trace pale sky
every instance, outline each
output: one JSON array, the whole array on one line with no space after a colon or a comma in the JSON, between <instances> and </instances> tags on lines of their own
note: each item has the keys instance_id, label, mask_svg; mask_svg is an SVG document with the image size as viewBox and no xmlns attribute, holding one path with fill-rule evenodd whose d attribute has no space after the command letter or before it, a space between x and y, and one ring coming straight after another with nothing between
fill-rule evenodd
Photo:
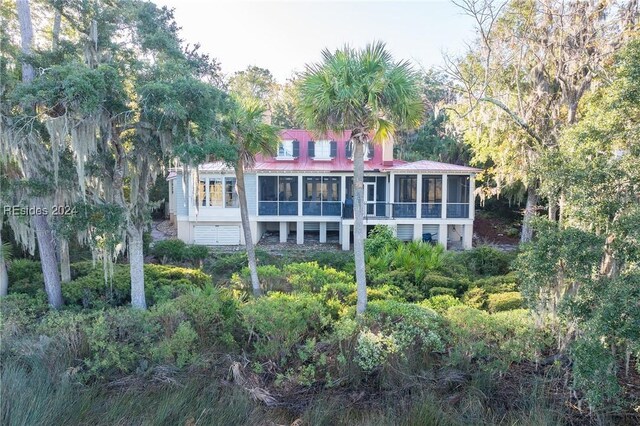
<instances>
[{"instance_id":1,"label":"pale sky","mask_svg":"<svg viewBox=\"0 0 640 426\"><path fill-rule=\"evenodd\" d=\"M269 69L281 83L295 71L303 71L305 63L318 62L322 48L334 49L347 43L355 47L361 47L374 40L384 41L395 59L409 59L419 66L429 67L443 64L443 53L458 54L465 52L465 42L471 42L474 37L472 21L451 2L440 0L406 1L363 1L355 0L342 2L298 0L279 1L217 0L152 0L157 4L175 8L175 18L182 29L181 36L188 43L200 43L202 51L208 53L219 61L226 75L253 65Z\"/></svg>"}]
</instances>

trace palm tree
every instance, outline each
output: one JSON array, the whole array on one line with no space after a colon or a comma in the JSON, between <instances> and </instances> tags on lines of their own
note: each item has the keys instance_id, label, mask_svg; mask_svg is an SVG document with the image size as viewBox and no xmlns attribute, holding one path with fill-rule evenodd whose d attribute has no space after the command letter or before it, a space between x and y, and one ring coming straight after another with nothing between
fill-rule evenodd
<instances>
[{"instance_id":1,"label":"palm tree","mask_svg":"<svg viewBox=\"0 0 640 426\"><path fill-rule=\"evenodd\" d=\"M373 136L373 142L379 142L393 136L395 129L417 127L422 116L423 107L419 78L407 61L395 62L383 43L368 44L364 50L356 50L346 46L333 53L325 49L322 53L323 62L307 66L299 85L299 115L307 127L318 133L326 134L330 131L351 131L351 142L354 148L354 251L357 286L357 314L363 313L367 304L364 245L365 231L363 222L364 214L364 147Z\"/></svg>"},{"instance_id":2,"label":"palm tree","mask_svg":"<svg viewBox=\"0 0 640 426\"><path fill-rule=\"evenodd\" d=\"M266 109L258 100L249 98L241 99L231 97L230 104L227 112L223 118L221 124L223 135L235 149L236 157L233 165L235 170L237 191L239 198L242 225L247 253L253 292L256 297L263 293L259 282L254 244L252 239L247 202L244 176L245 168L253 166L257 154L262 153L273 155L276 150L279 140L278 128L264 121Z\"/></svg>"}]
</instances>

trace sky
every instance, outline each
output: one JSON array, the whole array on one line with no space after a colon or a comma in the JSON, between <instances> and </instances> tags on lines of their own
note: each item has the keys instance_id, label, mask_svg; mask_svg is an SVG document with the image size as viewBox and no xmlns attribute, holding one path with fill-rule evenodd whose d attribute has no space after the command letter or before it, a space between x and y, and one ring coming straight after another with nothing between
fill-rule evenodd
<instances>
[{"instance_id":1,"label":"sky","mask_svg":"<svg viewBox=\"0 0 640 426\"><path fill-rule=\"evenodd\" d=\"M228 75L253 65L269 69L279 82L284 82L296 71L303 71L305 64L320 61L323 48L335 49L347 43L354 47L362 47L374 40L384 41L395 58L411 60L418 67L442 66L444 53L454 55L464 53L466 44L474 39L473 22L450 1L437 0L409 1L368 1L356 0L339 2L314 0L261 1L237 0L153 0L156 4L174 8L176 21L182 29L181 36L188 44L200 43L202 51L209 54L221 63L223 73Z\"/></svg>"}]
</instances>

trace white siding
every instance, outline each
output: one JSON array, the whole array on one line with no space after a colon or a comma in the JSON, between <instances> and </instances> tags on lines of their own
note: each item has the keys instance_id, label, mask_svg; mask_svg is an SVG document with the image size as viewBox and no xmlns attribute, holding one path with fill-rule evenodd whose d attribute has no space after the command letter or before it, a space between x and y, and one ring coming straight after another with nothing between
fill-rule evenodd
<instances>
[{"instance_id":1,"label":"white siding","mask_svg":"<svg viewBox=\"0 0 640 426\"><path fill-rule=\"evenodd\" d=\"M250 216L257 216L257 176L254 174L245 175L245 188L247 200L247 205Z\"/></svg>"}]
</instances>

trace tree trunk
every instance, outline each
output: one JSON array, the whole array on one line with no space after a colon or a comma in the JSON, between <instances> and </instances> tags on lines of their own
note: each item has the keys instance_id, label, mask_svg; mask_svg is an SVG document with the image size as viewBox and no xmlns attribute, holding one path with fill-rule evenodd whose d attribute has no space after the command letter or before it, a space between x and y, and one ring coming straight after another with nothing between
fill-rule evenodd
<instances>
[{"instance_id":1,"label":"tree trunk","mask_svg":"<svg viewBox=\"0 0 640 426\"><path fill-rule=\"evenodd\" d=\"M549 196L548 203L548 219L551 221L555 221L557 220L558 208L558 204L555 197L551 196Z\"/></svg>"},{"instance_id":2,"label":"tree trunk","mask_svg":"<svg viewBox=\"0 0 640 426\"><path fill-rule=\"evenodd\" d=\"M0 297L8 295L8 275L6 263L6 259L4 258L8 255L3 251L3 244L0 236Z\"/></svg>"},{"instance_id":3,"label":"tree trunk","mask_svg":"<svg viewBox=\"0 0 640 426\"><path fill-rule=\"evenodd\" d=\"M68 242L65 238L60 238L58 242L59 244L60 269L61 271L61 281L64 283L71 281L70 259Z\"/></svg>"},{"instance_id":4,"label":"tree trunk","mask_svg":"<svg viewBox=\"0 0 640 426\"><path fill-rule=\"evenodd\" d=\"M522 229L521 234L521 238L520 242L525 243L531 241L533 236L533 230L531 226L531 220L534 218L536 205L537 205L538 197L535 186L529 186L527 193L527 198L523 221Z\"/></svg>"},{"instance_id":5,"label":"tree trunk","mask_svg":"<svg viewBox=\"0 0 640 426\"><path fill-rule=\"evenodd\" d=\"M33 37L33 31L31 18L29 0L16 0L16 6L20 28L22 53L27 57L31 54L31 49ZM34 77L34 70L32 65L26 62L23 62L22 67L22 81L27 83L32 81Z\"/></svg>"},{"instance_id":6,"label":"tree trunk","mask_svg":"<svg viewBox=\"0 0 640 426\"><path fill-rule=\"evenodd\" d=\"M52 50L56 50L58 48L59 42L59 37L61 26L61 12L57 9L54 16L54 19L52 31Z\"/></svg>"},{"instance_id":7,"label":"tree trunk","mask_svg":"<svg viewBox=\"0 0 640 426\"><path fill-rule=\"evenodd\" d=\"M37 239L41 265L44 279L45 288L48 298L49 304L52 308L57 309L61 308L63 303L58 265L53 234L46 216L42 215L34 215L33 222Z\"/></svg>"},{"instance_id":8,"label":"tree trunk","mask_svg":"<svg viewBox=\"0 0 640 426\"><path fill-rule=\"evenodd\" d=\"M145 287L144 268L143 239L143 230L131 225L128 230L128 254L130 267L131 289L131 306L138 309L146 309Z\"/></svg>"},{"instance_id":9,"label":"tree trunk","mask_svg":"<svg viewBox=\"0 0 640 426\"><path fill-rule=\"evenodd\" d=\"M367 302L365 264L364 241L365 237L364 216L365 211L364 206L364 141L361 134L353 138L354 148L354 248L354 258L356 274L357 290L357 307L356 311L357 315L363 314L366 309Z\"/></svg>"},{"instance_id":10,"label":"tree trunk","mask_svg":"<svg viewBox=\"0 0 640 426\"><path fill-rule=\"evenodd\" d=\"M250 273L252 288L254 296L258 297L263 294L262 288L261 288L257 271L257 265L254 246L251 233L244 180L244 165L242 160L239 160L235 169L237 190L239 199L242 227L244 235L246 250L248 258L248 264Z\"/></svg>"}]
</instances>

